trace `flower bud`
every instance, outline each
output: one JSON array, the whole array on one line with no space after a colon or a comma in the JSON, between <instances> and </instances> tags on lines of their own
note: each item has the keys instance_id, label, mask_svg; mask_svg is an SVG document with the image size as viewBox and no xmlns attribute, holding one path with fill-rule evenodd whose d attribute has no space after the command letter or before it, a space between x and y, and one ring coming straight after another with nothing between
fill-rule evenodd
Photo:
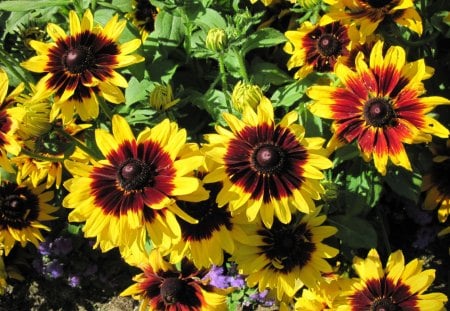
<instances>
[{"instance_id":1,"label":"flower bud","mask_svg":"<svg viewBox=\"0 0 450 311\"><path fill-rule=\"evenodd\" d=\"M259 86L239 81L235 86L232 93L232 102L235 109L239 111L243 111L244 107L248 105L255 109L260 102L264 95L260 87Z\"/></svg>"},{"instance_id":2,"label":"flower bud","mask_svg":"<svg viewBox=\"0 0 450 311\"><path fill-rule=\"evenodd\" d=\"M297 0L297 3L302 7L306 9L309 9L315 6L319 3L319 0Z\"/></svg>"},{"instance_id":3,"label":"flower bud","mask_svg":"<svg viewBox=\"0 0 450 311\"><path fill-rule=\"evenodd\" d=\"M155 109L159 111L163 111L173 106L181 100L179 99L174 99L173 96L172 87L169 85L161 85L159 84L151 91L149 101L151 106Z\"/></svg>"},{"instance_id":4,"label":"flower bud","mask_svg":"<svg viewBox=\"0 0 450 311\"><path fill-rule=\"evenodd\" d=\"M212 51L215 52L219 52L223 51L226 47L228 42L228 38L226 33L223 29L217 28L211 28L208 32L205 43L207 48Z\"/></svg>"}]
</instances>

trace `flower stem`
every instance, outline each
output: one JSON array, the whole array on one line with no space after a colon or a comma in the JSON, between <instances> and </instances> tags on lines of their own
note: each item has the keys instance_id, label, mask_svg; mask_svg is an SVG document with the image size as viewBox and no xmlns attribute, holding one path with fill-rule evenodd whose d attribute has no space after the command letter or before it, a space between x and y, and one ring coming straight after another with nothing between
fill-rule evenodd
<instances>
[{"instance_id":1,"label":"flower stem","mask_svg":"<svg viewBox=\"0 0 450 311\"><path fill-rule=\"evenodd\" d=\"M237 58L240 70L240 73L244 81L244 82L249 82L249 79L245 64L244 59L240 52L236 49L233 49L234 52Z\"/></svg>"},{"instance_id":2,"label":"flower stem","mask_svg":"<svg viewBox=\"0 0 450 311\"><path fill-rule=\"evenodd\" d=\"M227 86L226 74L225 67L224 58L224 54L221 52L218 53L218 58L220 74L222 87L222 90L226 97L227 97ZM229 113L232 113L232 109L231 104L229 99L227 98L226 101L227 108Z\"/></svg>"},{"instance_id":3,"label":"flower stem","mask_svg":"<svg viewBox=\"0 0 450 311\"><path fill-rule=\"evenodd\" d=\"M76 138L68 133L63 129L61 128L57 128L56 131L62 136L66 139L75 143L76 147L80 148L83 151L96 161L97 159L98 161L99 157L96 152L95 152L89 148L82 142L80 141Z\"/></svg>"},{"instance_id":4,"label":"flower stem","mask_svg":"<svg viewBox=\"0 0 450 311\"><path fill-rule=\"evenodd\" d=\"M381 209L381 205L379 204L378 203L375 207L376 212L378 220L379 223L381 228L381 232L383 243L386 249L388 256L392 252L390 244L388 235L385 224L385 218L382 210Z\"/></svg>"},{"instance_id":5,"label":"flower stem","mask_svg":"<svg viewBox=\"0 0 450 311\"><path fill-rule=\"evenodd\" d=\"M27 149L23 148L22 148L21 152L26 155L34 159L44 161L57 162L61 162L61 164L64 160L64 158L61 158L46 156L38 154L37 154Z\"/></svg>"}]
</instances>

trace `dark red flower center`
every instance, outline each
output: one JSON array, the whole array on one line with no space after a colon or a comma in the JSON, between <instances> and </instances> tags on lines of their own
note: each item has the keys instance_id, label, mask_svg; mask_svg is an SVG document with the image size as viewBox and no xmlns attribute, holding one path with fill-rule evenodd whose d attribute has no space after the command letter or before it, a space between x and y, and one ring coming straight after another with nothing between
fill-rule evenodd
<instances>
[{"instance_id":1,"label":"dark red flower center","mask_svg":"<svg viewBox=\"0 0 450 311\"><path fill-rule=\"evenodd\" d=\"M74 74L79 74L83 72L87 69L92 67L95 63L95 58L93 53L90 47L83 46L79 46L71 49L63 56L63 64L67 70Z\"/></svg>"},{"instance_id":2,"label":"dark red flower center","mask_svg":"<svg viewBox=\"0 0 450 311\"><path fill-rule=\"evenodd\" d=\"M400 311L401 309L389 298L377 298L372 304L370 308L370 311Z\"/></svg>"},{"instance_id":3,"label":"dark red flower center","mask_svg":"<svg viewBox=\"0 0 450 311\"><path fill-rule=\"evenodd\" d=\"M172 278L167 278L162 282L160 292L163 299L166 304L173 304L184 300L183 298L187 291L188 286L184 280L174 277L170 277Z\"/></svg>"},{"instance_id":4,"label":"dark red flower center","mask_svg":"<svg viewBox=\"0 0 450 311\"><path fill-rule=\"evenodd\" d=\"M136 3L136 7L134 15L135 15L135 19L139 22L143 24L142 25L146 31L150 32L154 30L155 18L158 12L156 7L151 4L150 1L146 0L137 0Z\"/></svg>"},{"instance_id":5,"label":"dark red flower center","mask_svg":"<svg viewBox=\"0 0 450 311\"><path fill-rule=\"evenodd\" d=\"M391 0L368 0L366 1L371 7L376 8L380 8L384 7L391 2L393 1Z\"/></svg>"},{"instance_id":6,"label":"dark red flower center","mask_svg":"<svg viewBox=\"0 0 450 311\"><path fill-rule=\"evenodd\" d=\"M26 188L14 186L14 184L10 184L6 185L3 185L0 190L0 230L9 227L17 229L21 229L28 226L30 222L36 220L39 214L39 201L37 197Z\"/></svg>"},{"instance_id":7,"label":"dark red flower center","mask_svg":"<svg viewBox=\"0 0 450 311\"><path fill-rule=\"evenodd\" d=\"M151 185L155 173L150 165L140 160L132 158L127 160L123 163L119 167L117 176L121 187L127 191L140 190Z\"/></svg>"},{"instance_id":8,"label":"dark red flower center","mask_svg":"<svg viewBox=\"0 0 450 311\"><path fill-rule=\"evenodd\" d=\"M263 173L270 173L279 172L283 167L285 156L285 154L283 150L277 146L269 144L263 144L255 149L253 156L253 163L257 170Z\"/></svg>"},{"instance_id":9,"label":"dark red flower center","mask_svg":"<svg viewBox=\"0 0 450 311\"><path fill-rule=\"evenodd\" d=\"M326 33L325 33L318 39L318 43L317 43L320 54L324 56L331 56L338 55L341 49L340 42L337 38L330 34Z\"/></svg>"},{"instance_id":10,"label":"dark red flower center","mask_svg":"<svg viewBox=\"0 0 450 311\"><path fill-rule=\"evenodd\" d=\"M364 109L364 116L367 123L372 126L377 127L382 127L395 124L395 112L390 101L385 98L376 97L378 98L373 98L368 100L365 104Z\"/></svg>"}]
</instances>

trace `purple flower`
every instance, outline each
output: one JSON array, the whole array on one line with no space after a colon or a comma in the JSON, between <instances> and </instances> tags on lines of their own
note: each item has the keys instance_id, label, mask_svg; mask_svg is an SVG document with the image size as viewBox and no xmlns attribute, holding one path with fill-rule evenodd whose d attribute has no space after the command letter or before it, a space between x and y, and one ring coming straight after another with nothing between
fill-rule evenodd
<instances>
[{"instance_id":1,"label":"purple flower","mask_svg":"<svg viewBox=\"0 0 450 311\"><path fill-rule=\"evenodd\" d=\"M51 251L51 243L46 241L44 241L38 245L38 250L41 255L46 256L50 255Z\"/></svg>"},{"instance_id":2,"label":"purple flower","mask_svg":"<svg viewBox=\"0 0 450 311\"><path fill-rule=\"evenodd\" d=\"M80 285L81 279L79 276L73 275L71 276L69 276L68 281L69 286L74 287L78 287Z\"/></svg>"},{"instance_id":3,"label":"purple flower","mask_svg":"<svg viewBox=\"0 0 450 311\"><path fill-rule=\"evenodd\" d=\"M245 286L245 279L243 275L238 274L234 276L229 276L228 279L229 285L233 287L242 288Z\"/></svg>"},{"instance_id":4,"label":"purple flower","mask_svg":"<svg viewBox=\"0 0 450 311\"><path fill-rule=\"evenodd\" d=\"M55 239L52 244L52 251L53 249L55 255L63 256L66 255L71 252L73 248L72 244L72 240L69 238L59 237Z\"/></svg>"},{"instance_id":5,"label":"purple flower","mask_svg":"<svg viewBox=\"0 0 450 311\"><path fill-rule=\"evenodd\" d=\"M56 260L52 260L46 265L45 270L48 276L55 279L61 277L63 273L63 264L59 262Z\"/></svg>"},{"instance_id":6,"label":"purple flower","mask_svg":"<svg viewBox=\"0 0 450 311\"><path fill-rule=\"evenodd\" d=\"M212 285L219 288L227 288L231 285L229 285L229 281L227 276L223 275L224 271L223 267L217 266L212 266L209 272L205 275L204 279L209 280L211 285Z\"/></svg>"}]
</instances>

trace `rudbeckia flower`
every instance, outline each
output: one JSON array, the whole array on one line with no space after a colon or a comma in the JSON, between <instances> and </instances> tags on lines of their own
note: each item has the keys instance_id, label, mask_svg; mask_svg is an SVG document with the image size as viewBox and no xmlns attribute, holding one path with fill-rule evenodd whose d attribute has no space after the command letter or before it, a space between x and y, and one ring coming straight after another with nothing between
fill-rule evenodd
<instances>
[{"instance_id":1,"label":"rudbeckia flower","mask_svg":"<svg viewBox=\"0 0 450 311\"><path fill-rule=\"evenodd\" d=\"M228 203L231 212L244 210L250 222L259 214L267 227L271 227L275 216L283 223L289 223L291 219L291 207L288 202L292 202L294 208L307 213L313 211L315 207L313 199L320 199L320 195L323 191L320 181L324 176L320 169L331 168L332 162L320 154L324 152L322 148L323 138L305 138L304 128L298 124L294 124L298 119L298 114L293 110L284 116L280 123L275 124L273 108L268 98L263 98L256 112L249 106L245 107L241 120L230 113L224 113L224 118L230 127L231 131L219 126L215 127L218 134L210 134L205 137L209 144L204 146L206 156L219 165L204 178L205 183L223 181L223 186L217 197L217 202L220 207Z\"/></svg>"},{"instance_id":2,"label":"rudbeckia flower","mask_svg":"<svg viewBox=\"0 0 450 311\"><path fill-rule=\"evenodd\" d=\"M37 91L32 100L37 100L54 95L56 99L52 109L52 120L62 112L64 122L72 120L74 113L78 114L83 121L97 117L99 113L98 93L108 101L115 104L124 102L124 96L119 87L127 88L128 84L124 77L114 70L143 61L142 57L135 54L130 54L140 46L142 40L136 39L119 44L118 40L126 25L126 20L119 21L117 14L106 24L104 28L98 25L94 27L93 14L88 10L84 13L81 23L75 11L69 12L70 30L70 35L67 35L61 27L52 23L48 24L47 31L53 42L46 43L34 40L29 43L39 54L20 64L26 69L35 72L47 74L36 85Z\"/></svg>"},{"instance_id":3,"label":"rudbeckia flower","mask_svg":"<svg viewBox=\"0 0 450 311\"><path fill-rule=\"evenodd\" d=\"M112 121L112 134L103 129L96 129L95 140L105 159L96 161L92 165L71 161L65 162L67 168L75 177L63 183L70 193L64 198L63 206L73 209L67 218L72 222L87 222L83 228L86 237L97 237L97 242L94 247L100 246L104 252L114 247L126 247L134 245L143 253L148 233L153 243L169 249L171 240L180 236L181 232L175 214L189 222L197 222L177 206L175 196L187 196L201 188L199 179L194 176L187 176L204 162L203 156L180 156L180 151L186 142L186 131L178 128L177 124L166 119L151 129L147 128L139 133L136 139L126 119L114 114ZM207 199L199 195L198 200Z\"/></svg>"},{"instance_id":4,"label":"rudbeckia flower","mask_svg":"<svg viewBox=\"0 0 450 311\"><path fill-rule=\"evenodd\" d=\"M173 265L170 264L163 259L157 250L152 250L149 257L148 263L143 263L140 268L144 271L132 279L137 283L135 283L123 291L120 296L131 296L135 299L140 301L139 311L149 310L154 311L158 310L175 311L181 310L200 311L223 311L227 310L225 291L218 289L202 280L208 270L196 270L194 266L184 259L179 270Z\"/></svg>"},{"instance_id":5,"label":"rudbeckia flower","mask_svg":"<svg viewBox=\"0 0 450 311\"><path fill-rule=\"evenodd\" d=\"M174 263L181 261L183 257L187 257L197 268L207 268L213 265L219 266L223 264L224 260L224 253L233 254L235 247L235 240L241 240L245 239L245 234L232 216L230 211L225 207L219 208L215 202L215 199L221 187L220 183L205 184L205 189L210 191L208 200L197 202L186 202L180 201L179 207L193 218L199 220L195 225L182 219L178 219L181 229L181 238L170 249L170 261Z\"/></svg>"},{"instance_id":6,"label":"rudbeckia flower","mask_svg":"<svg viewBox=\"0 0 450 311\"><path fill-rule=\"evenodd\" d=\"M333 140L351 142L356 141L364 159L368 162L373 158L376 169L384 176L389 158L393 164L412 170L410 163L403 144L421 143L431 141L433 135L444 138L448 138L449 130L436 120L427 114L438 105L450 103L448 99L439 96L425 97L420 97L425 91L424 86L421 80L428 76L423 58L411 63L406 62L405 50L398 46L391 46L383 57L383 42L378 42L374 45L368 65L364 59L363 53L359 53L356 59L356 72L344 65L338 63L335 71L343 86L313 86L307 90L307 95L315 101L309 107L311 112L320 117L334 120L332 127L334 133Z\"/></svg>"},{"instance_id":7,"label":"rudbeckia flower","mask_svg":"<svg viewBox=\"0 0 450 311\"><path fill-rule=\"evenodd\" d=\"M433 163L429 172L423 176L422 191L426 192L424 203L424 208L428 210L438 209L438 218L440 222L444 223L447 219L450 213L450 183L449 179L450 173L450 139L447 140L446 147L442 147L434 144L431 148L433 155Z\"/></svg>"},{"instance_id":8,"label":"rudbeckia flower","mask_svg":"<svg viewBox=\"0 0 450 311\"><path fill-rule=\"evenodd\" d=\"M158 8L151 4L150 0L132 0L132 11L126 15L139 30L141 36L141 40L145 41L149 34L154 31L155 27L155 22L158 12Z\"/></svg>"},{"instance_id":9,"label":"rudbeckia flower","mask_svg":"<svg viewBox=\"0 0 450 311\"><path fill-rule=\"evenodd\" d=\"M246 233L248 237L244 244L239 244L231 258L238 266L240 273L248 276L246 280L250 287L258 286L260 292L267 288L276 290L276 295L279 302L285 297L292 298L302 286L313 287L322 279L321 273L327 273L332 272L332 266L324 259L333 257L338 254L338 250L321 242L336 233L337 229L331 226L321 226L326 219L325 215L318 215L321 208L317 208L313 213L300 217L300 213L296 213L289 224L284 224L275 219L271 228L265 227L260 221L246 226Z\"/></svg>"},{"instance_id":10,"label":"rudbeckia flower","mask_svg":"<svg viewBox=\"0 0 450 311\"><path fill-rule=\"evenodd\" d=\"M324 2L330 5L330 12L324 15L323 22L328 23L334 21L340 21L346 24L356 23L364 37L373 33L384 20L391 19L401 25L406 27L420 35L422 34L423 29L422 24L422 20L414 5L414 0L385 0L381 1L375 0L324 0Z\"/></svg>"},{"instance_id":11,"label":"rudbeckia flower","mask_svg":"<svg viewBox=\"0 0 450 311\"><path fill-rule=\"evenodd\" d=\"M376 249L370 250L366 259L356 257L354 261L354 268L359 277L354 282L350 291L343 293L346 298L346 303L338 307L337 311L384 310L416 310L418 311L433 310L437 311L444 310L444 304L448 300L445 294L439 293L425 293L435 279L435 269L422 270L422 261L415 259L405 265L405 261L403 253L399 250L391 254L384 269Z\"/></svg>"},{"instance_id":12,"label":"rudbeckia flower","mask_svg":"<svg viewBox=\"0 0 450 311\"><path fill-rule=\"evenodd\" d=\"M357 39L357 32L350 33L351 29L346 25L344 25L337 21L324 25L314 25L306 20L298 30L285 31L285 35L288 40L284 47L285 52L291 55L287 63L287 68L290 70L296 67L301 67L294 75L295 79L302 79L312 72L332 72L339 57L348 55L351 43Z\"/></svg>"},{"instance_id":13,"label":"rudbeckia flower","mask_svg":"<svg viewBox=\"0 0 450 311\"><path fill-rule=\"evenodd\" d=\"M301 296L296 299L294 307L296 311L320 311L333 310L337 307L338 303L336 298L341 294L342 288L341 283L347 283L345 279L334 279L329 281L323 280L319 281L315 287L311 288L304 288L301 293Z\"/></svg>"},{"instance_id":14,"label":"rudbeckia flower","mask_svg":"<svg viewBox=\"0 0 450 311\"><path fill-rule=\"evenodd\" d=\"M18 128L18 124L24 115L12 110L11 105L14 100L24 89L24 85L22 83L17 87L7 96L9 80L7 74L0 68L0 166L9 172L13 172L13 169L8 158L8 152L12 155L18 155L21 149L21 146L14 135Z\"/></svg>"},{"instance_id":15,"label":"rudbeckia flower","mask_svg":"<svg viewBox=\"0 0 450 311\"><path fill-rule=\"evenodd\" d=\"M43 224L42 221L54 220L56 217L49 215L58 209L47 203L53 199L53 192L50 191L44 192L46 186L42 185L34 187L28 184L22 186L14 183L6 182L0 183L0 244L4 245L5 256L9 253L17 241L23 248L29 241L37 247L40 241L44 240L40 230L50 231L50 228Z\"/></svg>"}]
</instances>

